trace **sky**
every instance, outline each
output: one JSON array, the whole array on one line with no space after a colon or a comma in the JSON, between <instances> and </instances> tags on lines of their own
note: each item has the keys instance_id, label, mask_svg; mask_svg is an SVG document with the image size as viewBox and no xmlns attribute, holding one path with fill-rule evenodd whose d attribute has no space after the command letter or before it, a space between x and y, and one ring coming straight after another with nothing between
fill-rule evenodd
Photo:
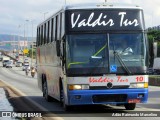
<instances>
[{"instance_id":1,"label":"sky","mask_svg":"<svg viewBox=\"0 0 160 120\"><path fill-rule=\"evenodd\" d=\"M100 3L105 2L105 0L0 0L0 34L19 35L24 36L36 36L36 28L39 23L53 14L57 11L62 8L62 7L65 3L68 4L87 3L99 2ZM146 26L146 28L160 25L160 0L106 0L107 2L118 3L125 3L134 4L138 5L143 8Z\"/></svg>"}]
</instances>

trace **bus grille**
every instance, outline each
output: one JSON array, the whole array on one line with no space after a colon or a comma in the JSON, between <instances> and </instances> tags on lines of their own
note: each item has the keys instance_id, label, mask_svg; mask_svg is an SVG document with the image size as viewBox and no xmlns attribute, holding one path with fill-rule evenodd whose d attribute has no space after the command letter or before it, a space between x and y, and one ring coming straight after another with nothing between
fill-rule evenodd
<instances>
[{"instance_id":1,"label":"bus grille","mask_svg":"<svg viewBox=\"0 0 160 120\"><path fill-rule=\"evenodd\" d=\"M90 90L100 90L113 89L128 89L130 87L127 85L124 85L120 86L113 86L112 88L108 88L105 86L90 86Z\"/></svg>"},{"instance_id":2,"label":"bus grille","mask_svg":"<svg viewBox=\"0 0 160 120\"><path fill-rule=\"evenodd\" d=\"M126 94L113 94L109 95L93 95L92 98L94 103L108 102L126 102L127 96Z\"/></svg>"}]
</instances>

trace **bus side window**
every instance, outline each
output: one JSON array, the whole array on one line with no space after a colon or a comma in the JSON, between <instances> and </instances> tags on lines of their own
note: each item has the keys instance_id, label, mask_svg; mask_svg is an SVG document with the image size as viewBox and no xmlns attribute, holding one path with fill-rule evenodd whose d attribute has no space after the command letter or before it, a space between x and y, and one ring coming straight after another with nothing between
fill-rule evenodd
<instances>
[{"instance_id":1,"label":"bus side window","mask_svg":"<svg viewBox=\"0 0 160 120\"><path fill-rule=\"evenodd\" d=\"M58 16L56 16L56 17L55 21L56 19L55 24L55 40L57 40L58 36L57 37L59 27L58 29Z\"/></svg>"},{"instance_id":2,"label":"bus side window","mask_svg":"<svg viewBox=\"0 0 160 120\"><path fill-rule=\"evenodd\" d=\"M44 44L43 43L44 38L43 35L44 31L43 30L43 24L41 27L41 34L40 45Z\"/></svg>"},{"instance_id":3,"label":"bus side window","mask_svg":"<svg viewBox=\"0 0 160 120\"><path fill-rule=\"evenodd\" d=\"M51 32L50 30L51 36L51 42L55 39L53 38L54 36L53 32L54 32L53 28L54 30L54 18L52 18L51 21Z\"/></svg>"},{"instance_id":4,"label":"bus side window","mask_svg":"<svg viewBox=\"0 0 160 120\"><path fill-rule=\"evenodd\" d=\"M45 22L44 27L44 39L43 44L45 44L47 40L46 38L48 37L46 35L47 31L46 27L47 28L46 23Z\"/></svg>"},{"instance_id":5,"label":"bus side window","mask_svg":"<svg viewBox=\"0 0 160 120\"><path fill-rule=\"evenodd\" d=\"M50 34L50 21L48 21L47 24L47 43L51 42L50 41L49 32Z\"/></svg>"}]
</instances>

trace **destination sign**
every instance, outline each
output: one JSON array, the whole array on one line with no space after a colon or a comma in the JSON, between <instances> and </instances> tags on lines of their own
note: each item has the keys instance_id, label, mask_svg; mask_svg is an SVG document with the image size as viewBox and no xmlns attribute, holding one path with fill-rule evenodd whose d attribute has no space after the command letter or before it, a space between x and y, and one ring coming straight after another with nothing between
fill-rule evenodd
<instances>
[{"instance_id":1,"label":"destination sign","mask_svg":"<svg viewBox=\"0 0 160 120\"><path fill-rule=\"evenodd\" d=\"M119 9L119 10L82 10L68 11L68 13L66 16L67 20L67 24L65 24L69 26L66 27L69 27L69 31L90 31L109 30L143 30L143 22L142 11L140 10L123 10ZM68 23L69 21L69 24Z\"/></svg>"}]
</instances>

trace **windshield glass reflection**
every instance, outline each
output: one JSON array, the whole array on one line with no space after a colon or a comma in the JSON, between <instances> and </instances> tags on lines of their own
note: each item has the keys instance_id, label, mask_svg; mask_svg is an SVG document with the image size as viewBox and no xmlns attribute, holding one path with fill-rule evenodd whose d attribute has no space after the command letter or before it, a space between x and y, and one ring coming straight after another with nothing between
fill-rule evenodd
<instances>
[{"instance_id":1,"label":"windshield glass reflection","mask_svg":"<svg viewBox=\"0 0 160 120\"><path fill-rule=\"evenodd\" d=\"M110 34L109 44L110 48L110 64L116 64L117 66L121 66L118 61L115 57L113 53L113 51L116 51L122 60L126 65L127 66L145 66L144 45L143 34L139 33L140 34Z\"/></svg>"},{"instance_id":2,"label":"windshield glass reflection","mask_svg":"<svg viewBox=\"0 0 160 120\"><path fill-rule=\"evenodd\" d=\"M87 35L70 35L68 40L67 43L67 67L69 68L73 68L90 67L108 67L107 61L108 61L107 43L106 36L102 34L97 35L89 34Z\"/></svg>"}]
</instances>

